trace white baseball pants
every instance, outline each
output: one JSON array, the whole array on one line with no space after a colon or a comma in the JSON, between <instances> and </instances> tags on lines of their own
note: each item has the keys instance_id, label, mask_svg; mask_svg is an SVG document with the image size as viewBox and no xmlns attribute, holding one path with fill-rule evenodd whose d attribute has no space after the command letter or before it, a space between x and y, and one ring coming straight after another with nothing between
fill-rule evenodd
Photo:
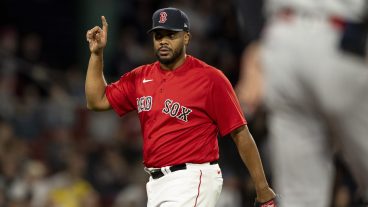
<instances>
[{"instance_id":1,"label":"white baseball pants","mask_svg":"<svg viewBox=\"0 0 368 207\"><path fill-rule=\"evenodd\" d=\"M209 163L199 164L193 164L187 163L187 169L171 172L160 178L156 179L150 177L149 181L146 185L148 200L147 207L214 207L219 197L222 188L223 180L221 170L218 164L210 165Z\"/></svg>"}]
</instances>

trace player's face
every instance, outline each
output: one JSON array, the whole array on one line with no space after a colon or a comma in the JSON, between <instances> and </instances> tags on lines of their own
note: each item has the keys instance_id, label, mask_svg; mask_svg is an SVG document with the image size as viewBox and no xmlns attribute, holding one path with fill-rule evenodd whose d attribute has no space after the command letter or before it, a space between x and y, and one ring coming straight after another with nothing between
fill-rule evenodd
<instances>
[{"instance_id":1,"label":"player's face","mask_svg":"<svg viewBox=\"0 0 368 207\"><path fill-rule=\"evenodd\" d=\"M189 33L185 32L178 32L166 30L157 30L152 33L154 34L153 35L154 51L157 58L161 64L168 65L173 64L180 60L180 58L184 58L185 52L185 47L188 43L189 39Z\"/></svg>"}]
</instances>

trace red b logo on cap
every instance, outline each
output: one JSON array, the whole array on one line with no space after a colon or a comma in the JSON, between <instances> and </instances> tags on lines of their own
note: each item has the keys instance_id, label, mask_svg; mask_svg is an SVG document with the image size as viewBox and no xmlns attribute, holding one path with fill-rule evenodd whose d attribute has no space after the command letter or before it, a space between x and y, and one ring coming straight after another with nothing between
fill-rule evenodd
<instances>
[{"instance_id":1,"label":"red b logo on cap","mask_svg":"<svg viewBox=\"0 0 368 207\"><path fill-rule=\"evenodd\" d=\"M167 20L167 13L165 12L160 12L160 18L159 23L165 23Z\"/></svg>"}]
</instances>

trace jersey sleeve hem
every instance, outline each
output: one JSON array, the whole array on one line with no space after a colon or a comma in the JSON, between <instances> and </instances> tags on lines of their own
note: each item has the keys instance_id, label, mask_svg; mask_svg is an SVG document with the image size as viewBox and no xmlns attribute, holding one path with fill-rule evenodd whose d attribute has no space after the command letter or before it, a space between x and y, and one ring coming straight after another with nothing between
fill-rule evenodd
<instances>
[{"instance_id":1,"label":"jersey sleeve hem","mask_svg":"<svg viewBox=\"0 0 368 207\"><path fill-rule=\"evenodd\" d=\"M244 125L247 125L247 122L244 120L235 124L231 127L226 130L222 131L222 132L220 131L221 136L223 137L228 134L232 132L234 130Z\"/></svg>"},{"instance_id":2,"label":"jersey sleeve hem","mask_svg":"<svg viewBox=\"0 0 368 207\"><path fill-rule=\"evenodd\" d=\"M112 108L120 117L124 115L123 111L120 109L119 108L113 100L111 96L110 89L109 91L109 87L108 85L105 89L105 93L108 101L110 104Z\"/></svg>"}]
</instances>

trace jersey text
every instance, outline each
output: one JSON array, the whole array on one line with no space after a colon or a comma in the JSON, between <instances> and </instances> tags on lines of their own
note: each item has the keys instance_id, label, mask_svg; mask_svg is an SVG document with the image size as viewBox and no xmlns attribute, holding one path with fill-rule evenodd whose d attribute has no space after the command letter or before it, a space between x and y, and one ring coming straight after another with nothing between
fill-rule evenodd
<instances>
[{"instance_id":1,"label":"jersey text","mask_svg":"<svg viewBox=\"0 0 368 207\"><path fill-rule=\"evenodd\" d=\"M184 106L181 106L180 103L176 102L173 103L173 100L169 99L166 99L164 103L164 107L162 111L163 113L168 115L172 117L175 117L180 120L187 122L188 120L188 116L192 111L192 110Z\"/></svg>"},{"instance_id":2,"label":"jersey text","mask_svg":"<svg viewBox=\"0 0 368 207\"><path fill-rule=\"evenodd\" d=\"M137 98L137 109L138 113L142 112L143 111L150 111L152 107L152 102L153 100L151 96L142 96L144 97Z\"/></svg>"}]
</instances>

